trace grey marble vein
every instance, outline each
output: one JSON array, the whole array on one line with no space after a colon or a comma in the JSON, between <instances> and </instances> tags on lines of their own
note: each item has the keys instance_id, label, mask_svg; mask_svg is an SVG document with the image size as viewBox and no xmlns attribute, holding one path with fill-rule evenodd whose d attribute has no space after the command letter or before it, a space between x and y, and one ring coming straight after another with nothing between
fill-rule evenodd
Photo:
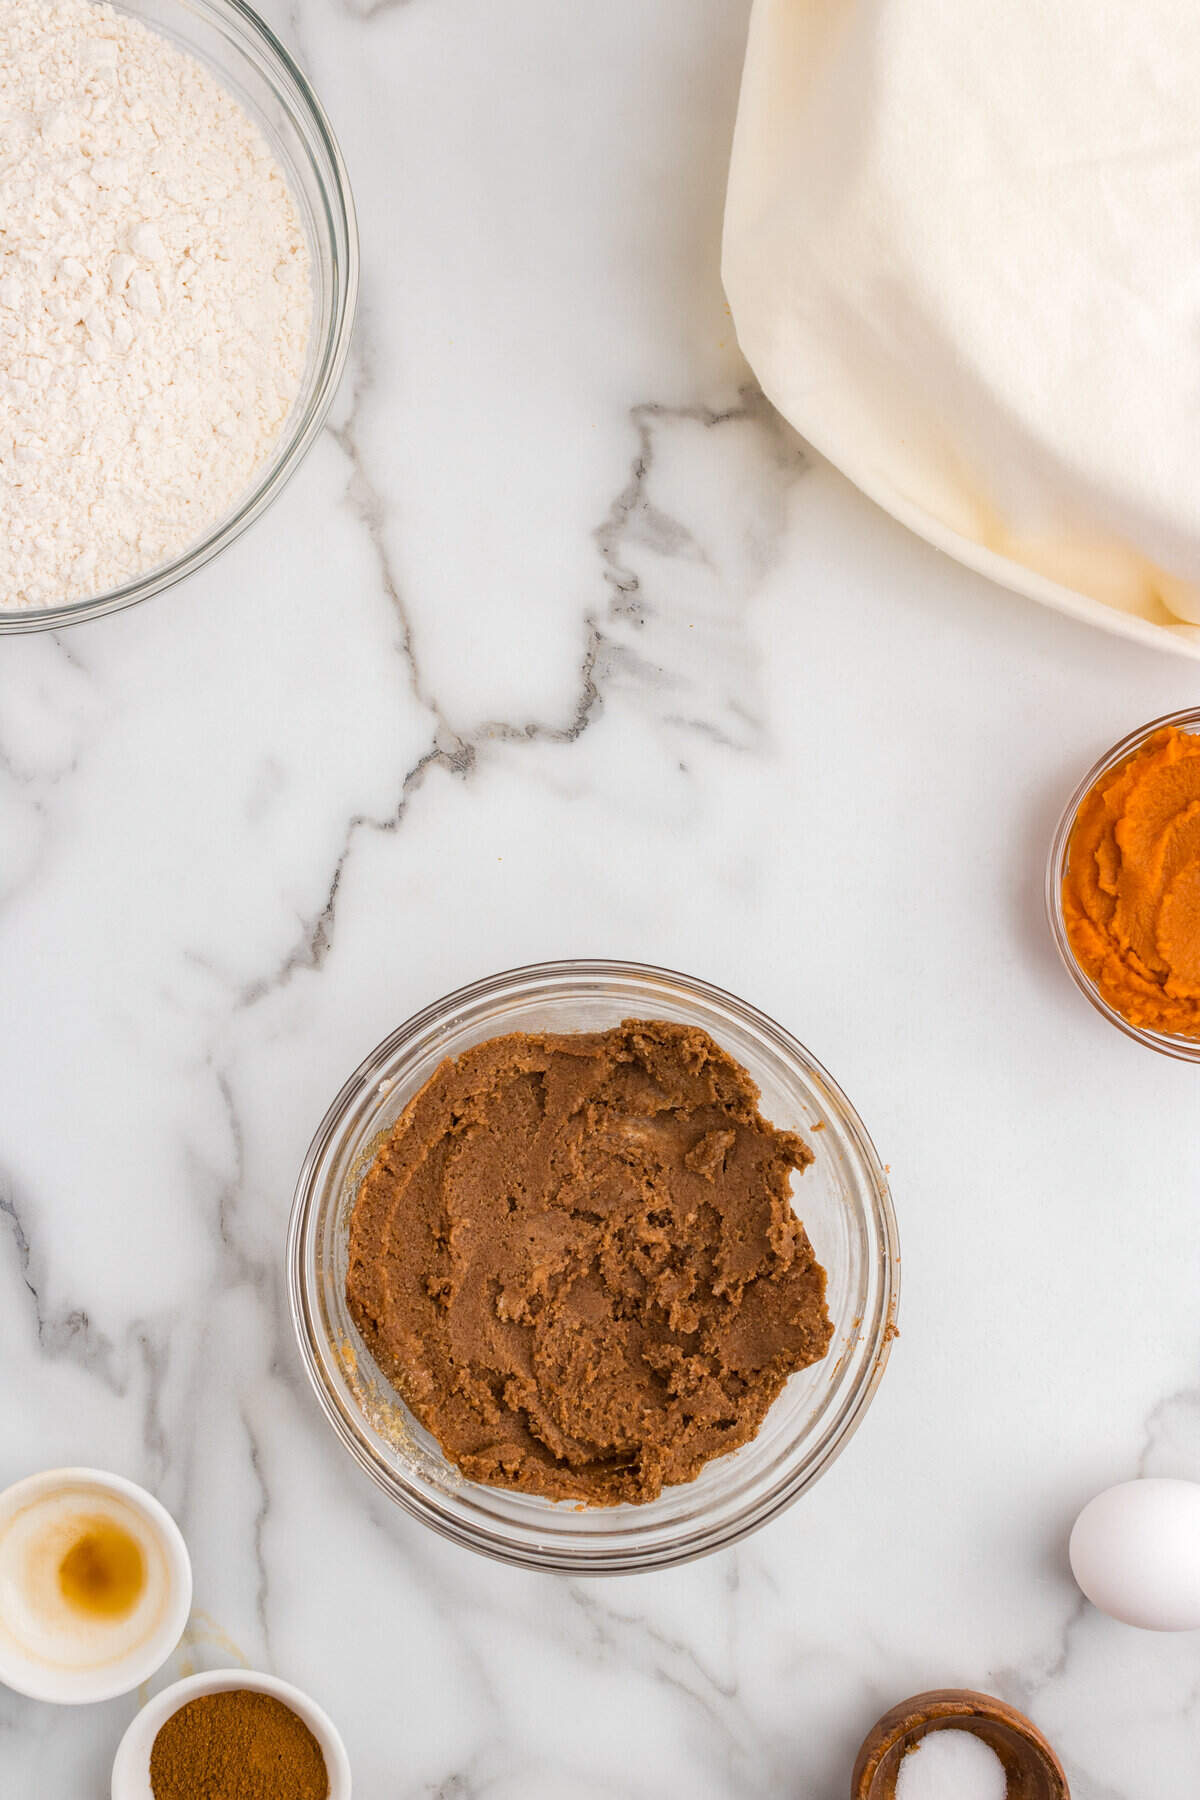
<instances>
[{"instance_id":1,"label":"grey marble vein","mask_svg":"<svg viewBox=\"0 0 1200 1800\"><path fill-rule=\"evenodd\" d=\"M348 822L321 907L304 923L294 945L271 973L244 988L239 1004L250 1007L287 982L296 971L320 969L333 942L338 898L346 867L360 832L392 834L401 828L409 804L434 770L465 781L490 745L573 745L601 713L608 683L621 676L654 689L671 684L661 665L637 653L633 645L613 636L608 626L620 622L643 628L651 615L643 579L629 564L626 547L642 546L661 558L708 561L691 528L657 508L649 498L661 433L681 424L698 424L706 433L743 423L760 434L785 484L805 467L802 450L756 389L746 387L737 406L720 409L705 406L671 407L653 402L638 403L629 410L638 445L626 480L594 534L609 597L603 613L584 615L585 644L579 666L573 712L562 725L539 720L508 721L490 717L475 725L455 724L444 715L422 675L417 636L387 544L387 503L372 481L358 442L356 416L371 387L370 330L363 328L348 417L333 433L350 466L345 501L369 535L383 592L398 621L400 647L414 700L431 719L432 742L401 778L393 810L389 814L355 813ZM733 751L746 745L713 720L671 711L664 714L663 723ZM727 708L751 730L758 729L752 709L734 695ZM751 573L761 573L757 557Z\"/></svg>"},{"instance_id":2,"label":"grey marble vein","mask_svg":"<svg viewBox=\"0 0 1200 1800\"><path fill-rule=\"evenodd\" d=\"M8 1221L9 1239L22 1283L28 1295L39 1347L47 1357L69 1361L102 1381L114 1394L123 1395L128 1391L129 1373L119 1367L118 1349L112 1340L95 1326L85 1307L71 1306L55 1311L43 1298L47 1281L45 1257L35 1248L18 1205L11 1179L0 1174L0 1216ZM144 1354L141 1333L135 1329L126 1345L126 1362L130 1345Z\"/></svg>"}]
</instances>

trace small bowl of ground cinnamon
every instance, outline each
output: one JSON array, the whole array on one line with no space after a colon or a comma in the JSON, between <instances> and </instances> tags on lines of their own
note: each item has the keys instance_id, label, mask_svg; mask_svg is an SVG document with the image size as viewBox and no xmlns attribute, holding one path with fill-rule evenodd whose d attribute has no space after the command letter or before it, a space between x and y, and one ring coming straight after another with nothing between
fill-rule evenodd
<instances>
[{"instance_id":1,"label":"small bowl of ground cinnamon","mask_svg":"<svg viewBox=\"0 0 1200 1800\"><path fill-rule=\"evenodd\" d=\"M302 1691L275 1677L245 1670L221 1670L197 1675L174 1684L152 1699L133 1720L119 1747L112 1771L111 1800L212 1800L351 1800L351 1775L344 1744L328 1716Z\"/></svg>"},{"instance_id":2,"label":"small bowl of ground cinnamon","mask_svg":"<svg viewBox=\"0 0 1200 1800\"><path fill-rule=\"evenodd\" d=\"M1083 778L1066 806L1053 840L1047 871L1047 909L1056 946L1073 981L1100 1014L1137 1042L1177 1058L1200 1063L1200 709L1164 716L1122 738Z\"/></svg>"}]
</instances>

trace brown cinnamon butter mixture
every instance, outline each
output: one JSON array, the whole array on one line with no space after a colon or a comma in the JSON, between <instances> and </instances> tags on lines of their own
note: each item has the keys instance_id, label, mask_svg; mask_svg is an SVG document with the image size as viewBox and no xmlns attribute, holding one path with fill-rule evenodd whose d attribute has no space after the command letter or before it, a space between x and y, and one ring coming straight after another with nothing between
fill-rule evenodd
<instances>
[{"instance_id":1,"label":"brown cinnamon butter mixture","mask_svg":"<svg viewBox=\"0 0 1200 1800\"><path fill-rule=\"evenodd\" d=\"M750 1075L703 1031L661 1021L629 1021L603 1034L513 1034L484 1042L438 1068L381 1144L362 1185L352 1216L347 1294L352 1315L380 1366L451 1460L473 1480L591 1504L647 1501L753 1437L789 1374L823 1357L833 1333L825 1302L825 1275L790 1201L790 1177L813 1161L805 1142L763 1119Z\"/></svg>"}]
</instances>

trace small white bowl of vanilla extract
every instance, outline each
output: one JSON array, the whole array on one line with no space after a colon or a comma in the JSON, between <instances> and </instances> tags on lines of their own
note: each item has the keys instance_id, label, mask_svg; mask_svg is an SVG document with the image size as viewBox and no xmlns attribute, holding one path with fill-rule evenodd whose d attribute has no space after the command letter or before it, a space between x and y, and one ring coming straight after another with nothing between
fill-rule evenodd
<instances>
[{"instance_id":1,"label":"small white bowl of vanilla extract","mask_svg":"<svg viewBox=\"0 0 1200 1800\"><path fill-rule=\"evenodd\" d=\"M191 1606L192 1576L186 1545L173 1519L150 1493L120 1476L87 1468L63 1468L31 1476L0 1493L0 1683L32 1698L69 1705L106 1700L135 1689L164 1663L182 1636Z\"/></svg>"}]
</instances>

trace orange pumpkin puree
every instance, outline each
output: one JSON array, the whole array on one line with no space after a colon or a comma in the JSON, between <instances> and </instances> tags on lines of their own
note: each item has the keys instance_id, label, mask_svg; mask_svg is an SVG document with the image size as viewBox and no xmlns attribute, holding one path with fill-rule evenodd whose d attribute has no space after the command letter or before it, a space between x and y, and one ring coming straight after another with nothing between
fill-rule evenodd
<instances>
[{"instance_id":1,"label":"orange pumpkin puree","mask_svg":"<svg viewBox=\"0 0 1200 1800\"><path fill-rule=\"evenodd\" d=\"M1083 800L1071 831L1062 897L1067 936L1077 961L1111 1007L1138 1027L1170 1035L1200 1036L1200 737L1171 726L1155 731L1125 763L1103 775Z\"/></svg>"}]
</instances>

